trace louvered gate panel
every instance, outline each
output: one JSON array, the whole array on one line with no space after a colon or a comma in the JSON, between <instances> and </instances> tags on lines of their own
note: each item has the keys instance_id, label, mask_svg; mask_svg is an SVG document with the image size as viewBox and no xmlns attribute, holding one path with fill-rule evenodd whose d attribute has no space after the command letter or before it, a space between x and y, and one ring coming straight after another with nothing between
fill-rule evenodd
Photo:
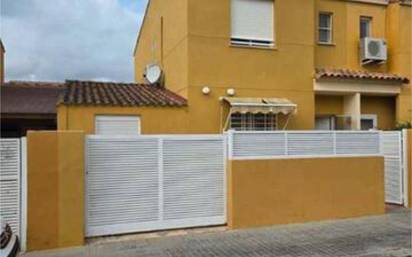
<instances>
[{"instance_id":1,"label":"louvered gate panel","mask_svg":"<svg viewBox=\"0 0 412 257\"><path fill-rule=\"evenodd\" d=\"M148 136L134 137L88 136L87 143L87 207L87 223L86 236L96 236L164 229L223 224L225 220L224 180L225 176L225 144L222 136L178 136L152 137Z\"/></svg>"},{"instance_id":2,"label":"louvered gate panel","mask_svg":"<svg viewBox=\"0 0 412 257\"><path fill-rule=\"evenodd\" d=\"M381 136L382 142L382 150L385 157L385 199L387 203L403 204L403 197L402 199L403 189L402 185L403 183L402 150L402 136L401 132L382 132Z\"/></svg>"},{"instance_id":3,"label":"louvered gate panel","mask_svg":"<svg viewBox=\"0 0 412 257\"><path fill-rule=\"evenodd\" d=\"M334 155L334 134L329 132L324 132L302 133L295 133L291 132L286 134L287 136L287 143L288 155Z\"/></svg>"},{"instance_id":4,"label":"louvered gate panel","mask_svg":"<svg viewBox=\"0 0 412 257\"><path fill-rule=\"evenodd\" d=\"M163 147L163 180L164 178L163 191L164 195L163 199L164 203L163 216L166 222L171 221L184 224L188 226L209 225L220 224L225 223L225 218L224 211L225 207L224 194L224 168L225 164L224 153L224 146L220 137L215 139L206 138L202 140L201 138L189 139L165 139Z\"/></svg>"},{"instance_id":5,"label":"louvered gate panel","mask_svg":"<svg viewBox=\"0 0 412 257\"><path fill-rule=\"evenodd\" d=\"M151 226L151 222L156 222L159 218L159 194L158 167L159 165L157 156L158 152L158 141L155 139L145 139L129 138L123 139L107 138L93 138L89 137L87 143L87 172L86 176L87 184L87 236L91 236L111 234L132 232L144 229Z\"/></svg>"},{"instance_id":6,"label":"louvered gate panel","mask_svg":"<svg viewBox=\"0 0 412 257\"><path fill-rule=\"evenodd\" d=\"M238 157L262 157L279 156L286 154L285 144L286 146L286 136L284 133L268 132L260 132L235 132L229 140L232 140L233 156Z\"/></svg>"},{"instance_id":7,"label":"louvered gate panel","mask_svg":"<svg viewBox=\"0 0 412 257\"><path fill-rule=\"evenodd\" d=\"M20 139L0 139L0 214L10 225L14 233L20 235L20 171L21 167L20 158Z\"/></svg>"},{"instance_id":8,"label":"louvered gate panel","mask_svg":"<svg viewBox=\"0 0 412 257\"><path fill-rule=\"evenodd\" d=\"M336 154L341 155L347 154L354 155L380 154L380 132L336 132Z\"/></svg>"}]
</instances>

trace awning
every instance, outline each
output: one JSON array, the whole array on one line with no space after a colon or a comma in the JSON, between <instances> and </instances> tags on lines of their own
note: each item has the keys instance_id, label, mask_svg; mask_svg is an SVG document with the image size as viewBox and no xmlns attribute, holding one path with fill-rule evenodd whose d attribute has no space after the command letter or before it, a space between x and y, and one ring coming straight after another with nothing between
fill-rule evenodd
<instances>
[{"instance_id":1,"label":"awning","mask_svg":"<svg viewBox=\"0 0 412 257\"><path fill-rule=\"evenodd\" d=\"M297 109L297 105L287 99L283 98L250 98L228 97L224 97L223 100L229 103L231 107L231 113L264 113L262 114L272 113L276 114L279 113L286 114L284 115L295 113Z\"/></svg>"}]
</instances>

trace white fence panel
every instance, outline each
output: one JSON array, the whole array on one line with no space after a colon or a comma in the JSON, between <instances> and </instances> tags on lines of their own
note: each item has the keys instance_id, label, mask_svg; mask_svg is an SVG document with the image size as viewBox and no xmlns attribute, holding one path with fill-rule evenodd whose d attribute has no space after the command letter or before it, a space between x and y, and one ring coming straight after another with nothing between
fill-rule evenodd
<instances>
[{"instance_id":1,"label":"white fence panel","mask_svg":"<svg viewBox=\"0 0 412 257\"><path fill-rule=\"evenodd\" d=\"M330 131L262 131L247 132L239 131L228 131L230 141L229 146L230 158L237 159L244 159L276 157L288 156L292 157L307 156L323 156L346 155L381 155L380 142L380 132Z\"/></svg>"},{"instance_id":2,"label":"white fence panel","mask_svg":"<svg viewBox=\"0 0 412 257\"><path fill-rule=\"evenodd\" d=\"M224 224L226 222L225 207L225 139L221 136L152 136L129 137L87 136L87 172L86 176L87 194L86 202L87 216L86 236L96 236L164 229Z\"/></svg>"},{"instance_id":3,"label":"white fence panel","mask_svg":"<svg viewBox=\"0 0 412 257\"><path fill-rule=\"evenodd\" d=\"M20 155L20 139L1 139L0 141L0 214L10 225L14 233L20 236L20 172L21 168Z\"/></svg>"},{"instance_id":4,"label":"white fence panel","mask_svg":"<svg viewBox=\"0 0 412 257\"><path fill-rule=\"evenodd\" d=\"M385 157L385 198L387 203L403 204L403 170L402 163L403 165L402 156L403 158L402 149L402 132L392 131L394 132L382 132L381 136L382 144L382 150Z\"/></svg>"}]
</instances>

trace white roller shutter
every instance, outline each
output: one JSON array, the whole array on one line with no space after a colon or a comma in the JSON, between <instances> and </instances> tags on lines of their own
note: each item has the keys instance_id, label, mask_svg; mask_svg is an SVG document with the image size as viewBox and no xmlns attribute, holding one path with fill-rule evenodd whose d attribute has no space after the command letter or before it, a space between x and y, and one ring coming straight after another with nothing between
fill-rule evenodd
<instances>
[{"instance_id":1,"label":"white roller shutter","mask_svg":"<svg viewBox=\"0 0 412 257\"><path fill-rule=\"evenodd\" d=\"M140 118L136 116L97 116L95 122L95 130L96 134L101 135L136 135L140 134Z\"/></svg>"},{"instance_id":2,"label":"white roller shutter","mask_svg":"<svg viewBox=\"0 0 412 257\"><path fill-rule=\"evenodd\" d=\"M274 0L231 0L231 19L232 39L248 39L253 40L274 41Z\"/></svg>"}]
</instances>

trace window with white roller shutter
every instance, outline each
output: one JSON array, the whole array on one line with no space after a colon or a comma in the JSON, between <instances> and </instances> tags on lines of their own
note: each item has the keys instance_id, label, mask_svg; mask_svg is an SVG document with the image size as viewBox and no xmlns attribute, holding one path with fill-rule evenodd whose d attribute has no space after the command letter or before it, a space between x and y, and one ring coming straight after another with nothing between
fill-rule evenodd
<instances>
[{"instance_id":1,"label":"window with white roller shutter","mask_svg":"<svg viewBox=\"0 0 412 257\"><path fill-rule=\"evenodd\" d=\"M231 43L234 45L252 46L265 47L274 47L274 0L231 0Z\"/></svg>"},{"instance_id":2,"label":"window with white roller shutter","mask_svg":"<svg viewBox=\"0 0 412 257\"><path fill-rule=\"evenodd\" d=\"M95 134L102 135L139 135L141 130L140 127L140 118L137 116L114 116L100 115L96 116L95 123Z\"/></svg>"}]
</instances>

